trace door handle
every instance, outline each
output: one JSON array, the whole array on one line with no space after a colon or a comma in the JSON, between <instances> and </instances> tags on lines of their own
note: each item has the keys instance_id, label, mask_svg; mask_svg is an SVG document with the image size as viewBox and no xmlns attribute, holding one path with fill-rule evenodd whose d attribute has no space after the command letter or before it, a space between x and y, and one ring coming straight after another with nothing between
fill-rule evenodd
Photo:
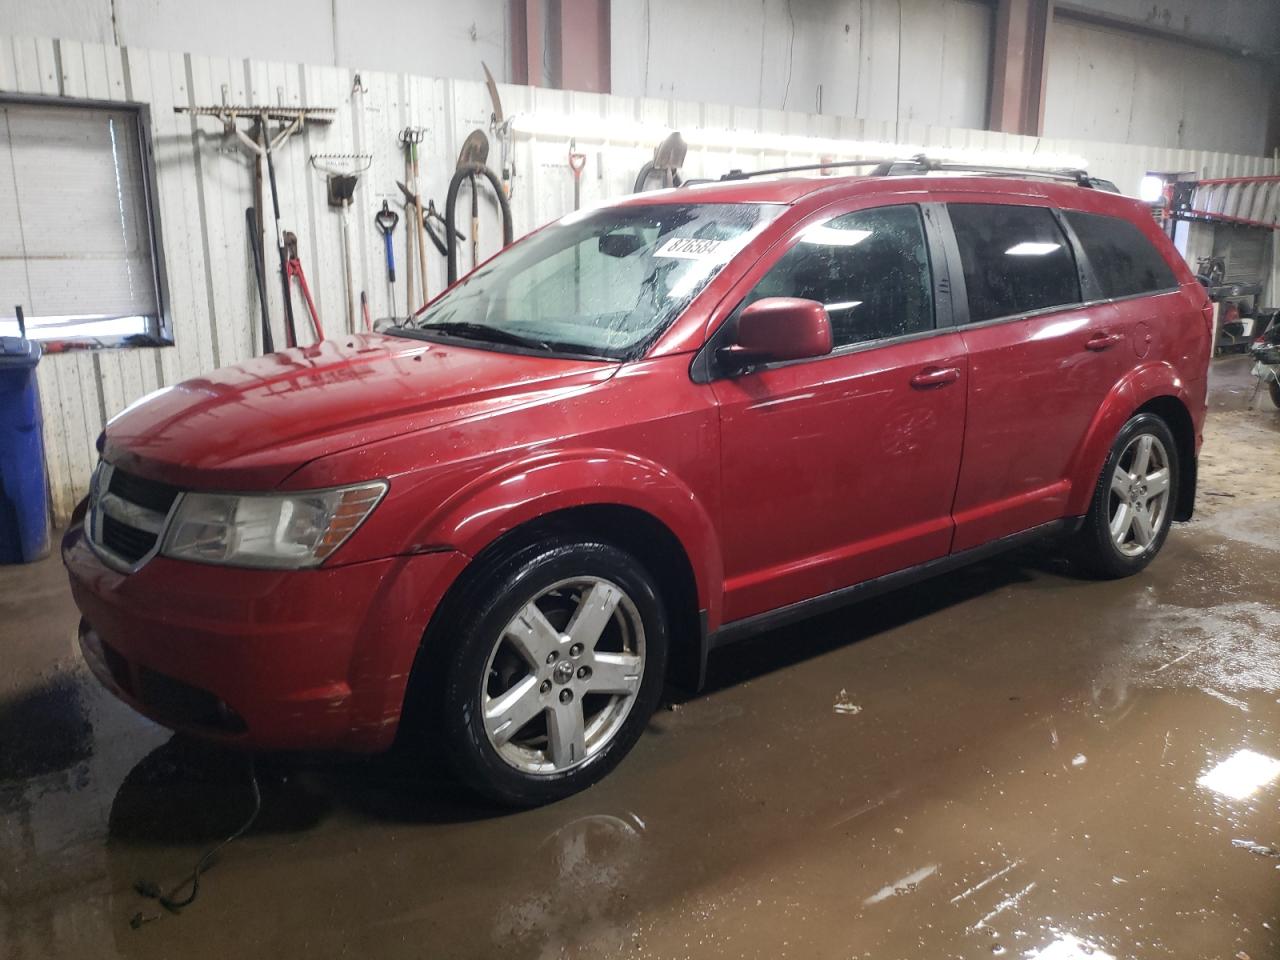
<instances>
[{"instance_id":1,"label":"door handle","mask_svg":"<svg viewBox=\"0 0 1280 960\"><path fill-rule=\"evenodd\" d=\"M1122 334L1115 333L1109 334L1101 333L1093 336L1085 343L1085 348L1092 351L1102 351L1110 348L1122 342L1124 338Z\"/></svg>"},{"instance_id":2,"label":"door handle","mask_svg":"<svg viewBox=\"0 0 1280 960\"><path fill-rule=\"evenodd\" d=\"M912 387L918 389L929 389L946 385L957 381L960 377L960 370L955 367L942 368L934 366L925 368L916 374L910 381Z\"/></svg>"}]
</instances>

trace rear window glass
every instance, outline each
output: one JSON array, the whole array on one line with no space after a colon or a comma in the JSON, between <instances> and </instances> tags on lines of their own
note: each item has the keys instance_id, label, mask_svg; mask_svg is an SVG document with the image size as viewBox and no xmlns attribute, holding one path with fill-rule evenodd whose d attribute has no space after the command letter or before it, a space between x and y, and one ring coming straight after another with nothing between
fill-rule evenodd
<instances>
[{"instance_id":1,"label":"rear window glass","mask_svg":"<svg viewBox=\"0 0 1280 960\"><path fill-rule=\"evenodd\" d=\"M959 245L968 298L970 323L1077 303L1081 300L1078 272L1066 238L1049 209L1041 207L977 204L950 204L949 212Z\"/></svg>"},{"instance_id":2,"label":"rear window glass","mask_svg":"<svg viewBox=\"0 0 1280 960\"><path fill-rule=\"evenodd\" d=\"M1103 296L1110 298L1143 294L1177 287L1177 280L1164 258L1137 226L1120 218L1064 210L1064 215L1079 239L1084 252L1101 287Z\"/></svg>"}]
</instances>

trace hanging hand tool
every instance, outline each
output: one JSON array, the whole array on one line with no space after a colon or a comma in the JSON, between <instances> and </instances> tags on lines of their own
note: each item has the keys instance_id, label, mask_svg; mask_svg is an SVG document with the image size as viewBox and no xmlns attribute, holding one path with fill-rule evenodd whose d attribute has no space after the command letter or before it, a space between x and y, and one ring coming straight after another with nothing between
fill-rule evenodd
<instances>
[{"instance_id":1,"label":"hanging hand tool","mask_svg":"<svg viewBox=\"0 0 1280 960\"><path fill-rule=\"evenodd\" d=\"M388 281L389 315L395 317L395 287L396 279L394 249L394 231L399 221L399 215L389 208L388 201L384 200L380 211L375 214L375 225L384 238L385 253Z\"/></svg>"},{"instance_id":2,"label":"hanging hand tool","mask_svg":"<svg viewBox=\"0 0 1280 960\"><path fill-rule=\"evenodd\" d=\"M449 254L446 236L448 228L444 217L435 208L433 199L428 204L428 209L424 220L428 236L440 254L447 258ZM453 237L457 241L465 241L466 237L459 231L455 229ZM434 224L438 224L440 229L438 234Z\"/></svg>"},{"instance_id":3,"label":"hanging hand tool","mask_svg":"<svg viewBox=\"0 0 1280 960\"><path fill-rule=\"evenodd\" d=\"M292 311L287 292L286 258L280 234L280 214L272 154L307 123L330 123L336 112L333 108L289 107L282 105L274 107L229 105L225 102L217 106L174 106L174 112L216 118L221 122L226 136L234 135L255 159L255 218L258 231L254 241L261 247L264 242L263 231L264 219L262 193L262 166L265 159L269 175L276 229L278 255L280 259L282 288L285 293L286 317L285 331L288 344L295 345ZM253 137L238 127L237 122L242 119L253 120ZM268 123L278 121L282 126L273 136L268 133ZM223 95L225 101L227 90L224 84Z\"/></svg>"},{"instance_id":4,"label":"hanging hand tool","mask_svg":"<svg viewBox=\"0 0 1280 960\"><path fill-rule=\"evenodd\" d=\"M314 154L309 158L312 166L327 174L327 198L329 207L340 211L347 307L347 330L353 332L358 328L355 313L355 288L353 278L353 261L350 236L350 209L360 174L371 166L372 156L368 154Z\"/></svg>"},{"instance_id":5,"label":"hanging hand tool","mask_svg":"<svg viewBox=\"0 0 1280 960\"><path fill-rule=\"evenodd\" d=\"M412 221L418 251L421 297L421 304L426 304L428 297L427 268L423 220L424 211L421 200L419 182L419 144L425 139L425 129L416 127L407 127L400 133L399 138L406 151L406 176L410 181L411 189L402 183L397 183L406 197L406 210L411 205L414 211ZM414 313L412 282L409 278L409 316Z\"/></svg>"},{"instance_id":6,"label":"hanging hand tool","mask_svg":"<svg viewBox=\"0 0 1280 960\"><path fill-rule=\"evenodd\" d=\"M368 297L365 291L361 290L360 297L361 309L365 331L372 331L373 327Z\"/></svg>"},{"instance_id":7,"label":"hanging hand tool","mask_svg":"<svg viewBox=\"0 0 1280 960\"><path fill-rule=\"evenodd\" d=\"M312 322L317 344L325 339L321 322L304 273L297 249L297 237L293 232L285 231L283 236L284 248L286 255L286 302L291 310L291 281L294 276L298 279Z\"/></svg>"},{"instance_id":8,"label":"hanging hand tool","mask_svg":"<svg viewBox=\"0 0 1280 960\"><path fill-rule=\"evenodd\" d=\"M350 239L349 210L358 179L356 175L330 174L328 178L329 202L331 206L338 206L341 211L345 284L347 303L347 326L349 331L356 330L355 305L355 292L352 271L352 259Z\"/></svg>"},{"instance_id":9,"label":"hanging hand tool","mask_svg":"<svg viewBox=\"0 0 1280 960\"><path fill-rule=\"evenodd\" d=\"M633 190L636 194L649 189L649 180L655 175L659 175L662 181L661 188L680 187L683 182L679 170L683 163L687 154L687 146L679 132L675 131L663 140L655 149L653 161L647 162L643 165L638 175Z\"/></svg>"},{"instance_id":10,"label":"hanging hand tool","mask_svg":"<svg viewBox=\"0 0 1280 960\"><path fill-rule=\"evenodd\" d=\"M581 192L581 177L586 161L586 155L576 152L576 140L570 139L568 162L574 178L574 211L580 210Z\"/></svg>"},{"instance_id":11,"label":"hanging hand tool","mask_svg":"<svg viewBox=\"0 0 1280 960\"><path fill-rule=\"evenodd\" d=\"M483 131L475 130L466 137L459 155L457 167L451 179L446 200L445 229L448 246L448 281L451 285L458 279L457 244L455 238L458 234L456 223L458 193L464 180L468 181L472 188L472 268L479 264L479 224L478 220L477 177L484 177L492 185L501 213L504 247L510 244L513 238L513 227L509 203L496 174L485 165L488 153L488 141Z\"/></svg>"},{"instance_id":12,"label":"hanging hand tool","mask_svg":"<svg viewBox=\"0 0 1280 960\"><path fill-rule=\"evenodd\" d=\"M248 207L245 212L247 233L253 261L261 316L261 343L263 355L274 352L273 338L270 323L270 318L262 251L259 240L261 232L254 207Z\"/></svg>"},{"instance_id":13,"label":"hanging hand tool","mask_svg":"<svg viewBox=\"0 0 1280 960\"><path fill-rule=\"evenodd\" d=\"M272 148L265 132L265 124L260 125L263 150L265 154L269 180L277 241L284 308L286 344L290 347L297 347L297 341L295 319L290 292L287 251L284 238L289 236L288 232L282 237L280 226L280 211Z\"/></svg>"},{"instance_id":14,"label":"hanging hand tool","mask_svg":"<svg viewBox=\"0 0 1280 960\"><path fill-rule=\"evenodd\" d=\"M500 162L500 173L503 191L509 200L512 192L512 182L515 173L511 158L511 120L504 117L502 106L495 81L487 65L482 62L482 67L492 105L491 122L491 129L499 144Z\"/></svg>"}]
</instances>

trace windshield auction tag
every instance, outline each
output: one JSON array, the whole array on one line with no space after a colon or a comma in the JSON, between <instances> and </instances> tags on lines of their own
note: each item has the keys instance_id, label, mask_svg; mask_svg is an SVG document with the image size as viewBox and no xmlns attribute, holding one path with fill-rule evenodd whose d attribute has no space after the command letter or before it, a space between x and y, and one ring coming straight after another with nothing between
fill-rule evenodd
<instances>
[{"instance_id":1,"label":"windshield auction tag","mask_svg":"<svg viewBox=\"0 0 1280 960\"><path fill-rule=\"evenodd\" d=\"M668 240L654 252L653 256L701 260L718 260L728 257L728 241L693 237L675 237Z\"/></svg>"}]
</instances>

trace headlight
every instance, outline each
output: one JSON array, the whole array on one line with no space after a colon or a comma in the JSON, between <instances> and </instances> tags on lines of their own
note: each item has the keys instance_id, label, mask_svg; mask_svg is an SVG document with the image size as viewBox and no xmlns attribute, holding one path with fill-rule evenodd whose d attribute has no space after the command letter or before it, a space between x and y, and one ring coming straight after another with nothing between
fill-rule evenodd
<instances>
[{"instance_id":1,"label":"headlight","mask_svg":"<svg viewBox=\"0 0 1280 960\"><path fill-rule=\"evenodd\" d=\"M270 495L228 495L191 492L183 495L172 521L161 552L168 557L207 563L252 567L295 568L316 566L333 553L364 521L388 489L384 481L343 488Z\"/></svg>"}]
</instances>

